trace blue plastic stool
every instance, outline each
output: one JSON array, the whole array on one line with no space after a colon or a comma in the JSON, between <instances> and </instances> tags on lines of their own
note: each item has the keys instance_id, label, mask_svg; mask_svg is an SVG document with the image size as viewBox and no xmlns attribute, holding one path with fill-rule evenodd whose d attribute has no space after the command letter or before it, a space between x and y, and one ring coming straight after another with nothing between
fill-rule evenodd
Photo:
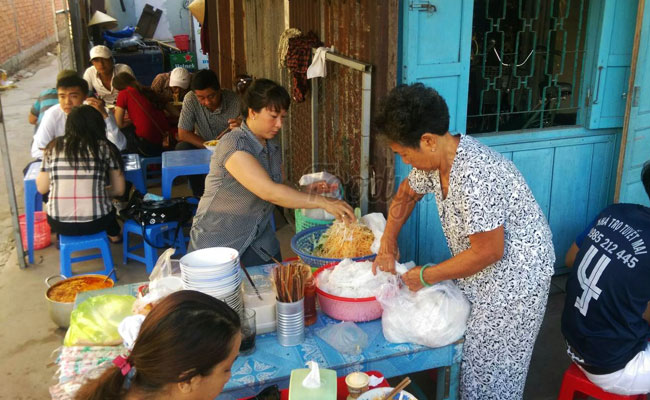
<instances>
[{"instance_id":1,"label":"blue plastic stool","mask_svg":"<svg viewBox=\"0 0 650 400\"><path fill-rule=\"evenodd\" d=\"M151 273L158 258L158 249L150 245L144 241L140 244L129 247L129 232L141 236L142 236L142 228L135 220L127 220L123 227L123 263L126 264L129 258L141 262L145 264L147 273ZM156 246L167 246L176 248L176 255L184 255L186 252L186 243L182 228L178 230L178 236L175 238L171 237L176 233L177 222L169 222L145 227L145 234L147 239ZM144 248L144 256L138 255L133 251Z\"/></svg>"},{"instance_id":2,"label":"blue plastic stool","mask_svg":"<svg viewBox=\"0 0 650 400\"><path fill-rule=\"evenodd\" d=\"M104 266L104 271L96 271L96 273L102 273L106 275L110 273L112 278L116 280L113 261L110 247L110 243L106 231L91 235L79 236L71 236L59 235L60 253L60 268L61 274L67 277L73 276L72 269L72 263L94 259L103 258ZM77 257L72 257L72 253L78 251L87 250L90 249L99 249L101 254L94 254Z\"/></svg>"},{"instance_id":3,"label":"blue plastic stool","mask_svg":"<svg viewBox=\"0 0 650 400\"><path fill-rule=\"evenodd\" d=\"M137 190L142 193L146 193L146 185L144 179L140 170L130 171L128 169L125 173L125 180L132 183Z\"/></svg>"},{"instance_id":4,"label":"blue plastic stool","mask_svg":"<svg viewBox=\"0 0 650 400\"><path fill-rule=\"evenodd\" d=\"M142 171L141 163L140 158L138 154L125 154L122 156L124 163L124 169L125 177L126 181L130 182L134 185L136 189L142 193L146 193L145 177Z\"/></svg>"},{"instance_id":5,"label":"blue plastic stool","mask_svg":"<svg viewBox=\"0 0 650 400\"><path fill-rule=\"evenodd\" d=\"M156 184L161 182L162 170L162 156L158 157L140 157L140 164L142 171L143 178L146 186L150 184ZM148 174L148 165L161 165L161 170ZM143 192L141 193L146 193L146 190Z\"/></svg>"},{"instance_id":6,"label":"blue plastic stool","mask_svg":"<svg viewBox=\"0 0 650 400\"><path fill-rule=\"evenodd\" d=\"M37 191L36 184L36 177L40 171L41 162L34 162L29 167L28 171L24 177L24 195L25 211L26 231L28 255L28 263L34 263L34 212L42 210L42 195Z\"/></svg>"}]
</instances>

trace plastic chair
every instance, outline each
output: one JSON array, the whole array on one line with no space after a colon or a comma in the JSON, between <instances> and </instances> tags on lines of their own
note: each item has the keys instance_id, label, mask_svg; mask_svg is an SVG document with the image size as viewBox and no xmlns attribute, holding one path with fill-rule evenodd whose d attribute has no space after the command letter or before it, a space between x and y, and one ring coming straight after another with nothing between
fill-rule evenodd
<instances>
[{"instance_id":1,"label":"plastic chair","mask_svg":"<svg viewBox=\"0 0 650 400\"><path fill-rule=\"evenodd\" d=\"M114 266L110 247L110 243L106 232L101 232L93 235L75 236L59 235L60 253L60 268L61 274L67 277L73 276L72 269L72 264L83 261L100 258L103 258L104 266L104 270L94 272L97 273L102 273L106 275L110 273L112 278L116 281L116 276L114 270ZM72 257L73 252L98 248L101 253L76 257Z\"/></svg>"},{"instance_id":2,"label":"plastic chair","mask_svg":"<svg viewBox=\"0 0 650 400\"><path fill-rule=\"evenodd\" d=\"M159 165L162 169L162 156L158 157L140 157L140 163L142 171L142 175L146 186L150 184L157 184L161 182L161 177L162 173L161 170L157 171L148 172L148 165ZM146 190L141 193L146 193Z\"/></svg>"},{"instance_id":3,"label":"plastic chair","mask_svg":"<svg viewBox=\"0 0 650 400\"><path fill-rule=\"evenodd\" d=\"M564 376L558 400L572 400L577 395L584 399L585 395L593 397L600 400L645 400L647 395L620 395L606 392L589 380L582 371L575 363L571 363Z\"/></svg>"},{"instance_id":4,"label":"plastic chair","mask_svg":"<svg viewBox=\"0 0 650 400\"><path fill-rule=\"evenodd\" d=\"M155 265L158 258L158 249L144 241L139 244L129 247L129 232L141 236L142 236L142 227L135 220L127 220L123 227L123 263L126 264L130 258L145 264L147 273L151 273ZM145 234L148 241L155 245L160 247L167 246L176 248L176 255L184 255L186 252L186 243L182 228L178 230L178 237L172 237L176 232L177 222L169 222L145 227ZM144 249L144 256L138 255L133 250Z\"/></svg>"}]
</instances>

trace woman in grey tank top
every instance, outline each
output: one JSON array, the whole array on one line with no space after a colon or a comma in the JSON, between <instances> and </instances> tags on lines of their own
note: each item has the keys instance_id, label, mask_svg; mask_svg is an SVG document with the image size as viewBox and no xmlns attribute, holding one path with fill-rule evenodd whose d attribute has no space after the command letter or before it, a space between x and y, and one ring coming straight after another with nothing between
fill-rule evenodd
<instances>
[{"instance_id":1,"label":"woman in grey tank top","mask_svg":"<svg viewBox=\"0 0 650 400\"><path fill-rule=\"evenodd\" d=\"M244 95L242 101L243 123L220 140L211 159L210 170L205 182L205 192L201 198L191 231L189 251L208 247L225 246L239 250L243 265L259 265L270 261L265 251L280 258L280 246L270 223L274 205L290 208L323 208L338 219L350 221L354 219L353 209L343 201L298 191L282 183L282 163L280 147L274 138L279 133L290 104L290 96L283 87L268 79L255 80Z\"/></svg>"}]
</instances>

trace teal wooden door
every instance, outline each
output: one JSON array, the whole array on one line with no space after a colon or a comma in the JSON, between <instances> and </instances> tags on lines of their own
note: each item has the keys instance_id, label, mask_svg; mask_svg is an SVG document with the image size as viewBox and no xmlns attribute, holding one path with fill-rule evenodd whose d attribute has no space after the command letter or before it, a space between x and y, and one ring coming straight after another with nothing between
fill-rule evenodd
<instances>
[{"instance_id":1,"label":"teal wooden door","mask_svg":"<svg viewBox=\"0 0 650 400\"><path fill-rule=\"evenodd\" d=\"M556 256L556 273L565 272L563 260L566 252L577 236L610 201L613 196L613 178L616 161L618 129L605 129L594 132L578 127L553 131L520 133L516 135L499 135L478 138L485 144L512 160L522 174L546 217L551 228Z\"/></svg>"},{"instance_id":2,"label":"teal wooden door","mask_svg":"<svg viewBox=\"0 0 650 400\"><path fill-rule=\"evenodd\" d=\"M587 92L586 97L587 113L586 126L590 129L619 127L623 126L634 34L634 23L636 16L638 0L596 0L589 3L588 31L596 33L587 37L588 42L594 42L593 46L596 50L593 55L587 54L585 72L587 76L585 88Z\"/></svg>"},{"instance_id":3,"label":"teal wooden door","mask_svg":"<svg viewBox=\"0 0 650 400\"><path fill-rule=\"evenodd\" d=\"M646 0L644 10L638 58L634 82L634 86L628 131L626 139L622 173L620 187L619 202L634 203L650 205L647 195L640 180L640 172L644 162L650 159L650 22L650 1Z\"/></svg>"},{"instance_id":4,"label":"teal wooden door","mask_svg":"<svg viewBox=\"0 0 650 400\"><path fill-rule=\"evenodd\" d=\"M419 82L436 89L445 99L449 107L451 132L464 132L466 121L473 4L473 0L446 0L442 1L406 0L401 2L402 10L400 82L409 84ZM439 262L449 256L447 245L441 229L435 201L432 195L427 195L418 205L402 230L399 241L402 260L414 260ZM396 178L398 185L408 174L410 168L397 157L396 164Z\"/></svg>"}]
</instances>

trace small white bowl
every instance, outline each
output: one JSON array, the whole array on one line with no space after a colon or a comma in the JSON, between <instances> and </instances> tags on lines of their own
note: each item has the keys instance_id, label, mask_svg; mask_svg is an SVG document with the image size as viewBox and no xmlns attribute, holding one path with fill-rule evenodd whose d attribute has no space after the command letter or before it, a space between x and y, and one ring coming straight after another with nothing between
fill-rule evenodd
<instances>
[{"instance_id":1,"label":"small white bowl","mask_svg":"<svg viewBox=\"0 0 650 400\"><path fill-rule=\"evenodd\" d=\"M207 143L214 142L212 141L207 141L203 143L204 147L211 151L213 154L218 144L218 142L217 140L217 144L211 145Z\"/></svg>"}]
</instances>

